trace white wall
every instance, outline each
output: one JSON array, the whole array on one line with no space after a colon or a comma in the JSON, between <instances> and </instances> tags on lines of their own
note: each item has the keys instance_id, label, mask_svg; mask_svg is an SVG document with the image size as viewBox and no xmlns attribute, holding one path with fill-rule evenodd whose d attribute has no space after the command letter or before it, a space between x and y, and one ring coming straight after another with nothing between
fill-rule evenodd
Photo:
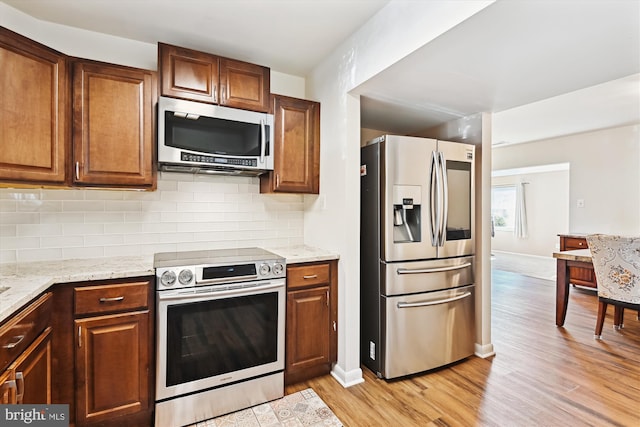
<instances>
[{"instance_id":1,"label":"white wall","mask_svg":"<svg viewBox=\"0 0 640 427\"><path fill-rule=\"evenodd\" d=\"M493 148L493 169L497 170L566 162L570 163L569 214L568 228L559 232L582 233L603 233L640 235L640 125L633 125L520 144ZM577 199L584 199L584 208L577 208Z\"/></svg>"},{"instance_id":2,"label":"white wall","mask_svg":"<svg viewBox=\"0 0 640 427\"><path fill-rule=\"evenodd\" d=\"M552 252L558 249L559 240L558 234L567 232L569 224L569 170L537 173L522 173L493 178L492 185L516 185L521 182L526 182L525 189L525 196L528 230L528 237L523 239L515 236L512 230L504 230L496 229L495 236L492 240L492 249L501 251L548 257L552 257Z\"/></svg>"},{"instance_id":3,"label":"white wall","mask_svg":"<svg viewBox=\"0 0 640 427\"><path fill-rule=\"evenodd\" d=\"M360 138L360 103L356 92L359 85L452 27L492 3L491 1L423 2L392 1L347 40L307 76L307 95L321 102L321 150L320 197L308 197L308 209L305 215L305 243L330 249L340 254L339 272L338 313L338 362L333 372L334 376L346 386L362 381L359 350L359 222L360 198L359 194Z\"/></svg>"}]
</instances>

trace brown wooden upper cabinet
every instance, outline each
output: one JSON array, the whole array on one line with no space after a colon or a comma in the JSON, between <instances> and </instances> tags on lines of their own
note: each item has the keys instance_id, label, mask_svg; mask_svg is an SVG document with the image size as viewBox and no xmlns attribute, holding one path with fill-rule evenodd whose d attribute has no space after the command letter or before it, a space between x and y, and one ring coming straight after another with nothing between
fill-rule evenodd
<instances>
[{"instance_id":1,"label":"brown wooden upper cabinet","mask_svg":"<svg viewBox=\"0 0 640 427\"><path fill-rule=\"evenodd\" d=\"M58 52L4 28L0 26L0 148L0 180L14 182L22 182L63 184L66 179L66 164L68 149L67 131L69 122L67 104L68 94L66 57Z\"/></svg>"},{"instance_id":2,"label":"brown wooden upper cabinet","mask_svg":"<svg viewBox=\"0 0 640 427\"><path fill-rule=\"evenodd\" d=\"M221 105L236 108L262 112L269 112L270 78L270 69L266 67L231 59L221 57L207 53L161 43L158 43L158 59L161 87L161 95Z\"/></svg>"},{"instance_id":3,"label":"brown wooden upper cabinet","mask_svg":"<svg viewBox=\"0 0 640 427\"><path fill-rule=\"evenodd\" d=\"M274 170L261 176L260 189L262 193L269 193L278 192L319 194L320 125L320 104L316 102L278 95L272 95L275 127L274 156Z\"/></svg>"},{"instance_id":4,"label":"brown wooden upper cabinet","mask_svg":"<svg viewBox=\"0 0 640 427\"><path fill-rule=\"evenodd\" d=\"M155 186L155 180L153 164L154 140L154 125L153 104L156 97L155 74L151 71L116 65L84 60L74 60L73 65L73 183L77 185L128 187L144 188Z\"/></svg>"}]
</instances>

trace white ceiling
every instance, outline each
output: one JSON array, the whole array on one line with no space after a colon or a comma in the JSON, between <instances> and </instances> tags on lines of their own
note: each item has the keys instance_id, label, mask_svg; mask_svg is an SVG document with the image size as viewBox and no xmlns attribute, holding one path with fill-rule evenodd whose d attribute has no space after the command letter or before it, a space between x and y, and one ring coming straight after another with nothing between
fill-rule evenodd
<instances>
[{"instance_id":1,"label":"white ceiling","mask_svg":"<svg viewBox=\"0 0 640 427\"><path fill-rule=\"evenodd\" d=\"M357 88L362 96L362 123L365 127L397 133L412 133L457 118L481 112L494 112L494 142L522 142L601 128L640 122L640 0L499 0ZM304 76L345 39L390 1L383 0L0 0L11 6L39 19L151 43L159 41L194 48L267 66L279 72Z\"/></svg>"},{"instance_id":2,"label":"white ceiling","mask_svg":"<svg viewBox=\"0 0 640 427\"><path fill-rule=\"evenodd\" d=\"M214 53L219 55L267 66L280 72L305 77L317 64L390 0L0 0L5 3L38 19L154 44L159 41Z\"/></svg>"},{"instance_id":3,"label":"white ceiling","mask_svg":"<svg viewBox=\"0 0 640 427\"><path fill-rule=\"evenodd\" d=\"M379 129L379 123L387 123L388 105L399 101L397 109L406 113L402 119L389 124L394 132L418 132L439 123L480 112L494 112L493 141L521 142L607 127L640 122L640 85L637 80L640 69L640 2L636 0L603 1L599 0L515 1L500 0L491 5L362 85L359 89L360 94L369 98L364 100L363 126ZM425 116L425 109L433 112Z\"/></svg>"}]
</instances>

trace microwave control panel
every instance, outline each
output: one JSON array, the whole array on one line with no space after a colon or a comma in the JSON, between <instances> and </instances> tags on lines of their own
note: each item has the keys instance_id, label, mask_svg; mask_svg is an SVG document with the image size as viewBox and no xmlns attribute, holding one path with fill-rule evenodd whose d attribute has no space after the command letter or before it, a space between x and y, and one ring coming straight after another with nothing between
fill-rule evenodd
<instances>
[{"instance_id":1,"label":"microwave control panel","mask_svg":"<svg viewBox=\"0 0 640 427\"><path fill-rule=\"evenodd\" d=\"M233 158L221 157L197 154L194 154L186 152L181 152L181 159L182 161L203 163L212 164L231 165L240 166L244 166L257 167L257 160L253 158L241 159L243 158Z\"/></svg>"}]
</instances>

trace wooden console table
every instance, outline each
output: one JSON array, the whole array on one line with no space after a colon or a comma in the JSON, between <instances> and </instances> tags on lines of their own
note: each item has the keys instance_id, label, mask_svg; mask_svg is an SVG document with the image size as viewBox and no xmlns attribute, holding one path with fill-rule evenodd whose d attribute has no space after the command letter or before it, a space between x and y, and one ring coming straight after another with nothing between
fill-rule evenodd
<instances>
[{"instance_id":1,"label":"wooden console table","mask_svg":"<svg viewBox=\"0 0 640 427\"><path fill-rule=\"evenodd\" d=\"M570 280L570 270L575 268L590 270L593 275L593 266L591 256L589 249L579 249L566 251L554 252L553 257L557 259L556 299L556 326L563 326L565 321L568 301Z\"/></svg>"},{"instance_id":2,"label":"wooden console table","mask_svg":"<svg viewBox=\"0 0 640 427\"><path fill-rule=\"evenodd\" d=\"M569 268L569 279L571 284L593 288L597 288L594 269L589 267L585 268L580 265L577 265ZM559 234L560 252L582 249L588 249L588 246L585 234Z\"/></svg>"}]
</instances>

